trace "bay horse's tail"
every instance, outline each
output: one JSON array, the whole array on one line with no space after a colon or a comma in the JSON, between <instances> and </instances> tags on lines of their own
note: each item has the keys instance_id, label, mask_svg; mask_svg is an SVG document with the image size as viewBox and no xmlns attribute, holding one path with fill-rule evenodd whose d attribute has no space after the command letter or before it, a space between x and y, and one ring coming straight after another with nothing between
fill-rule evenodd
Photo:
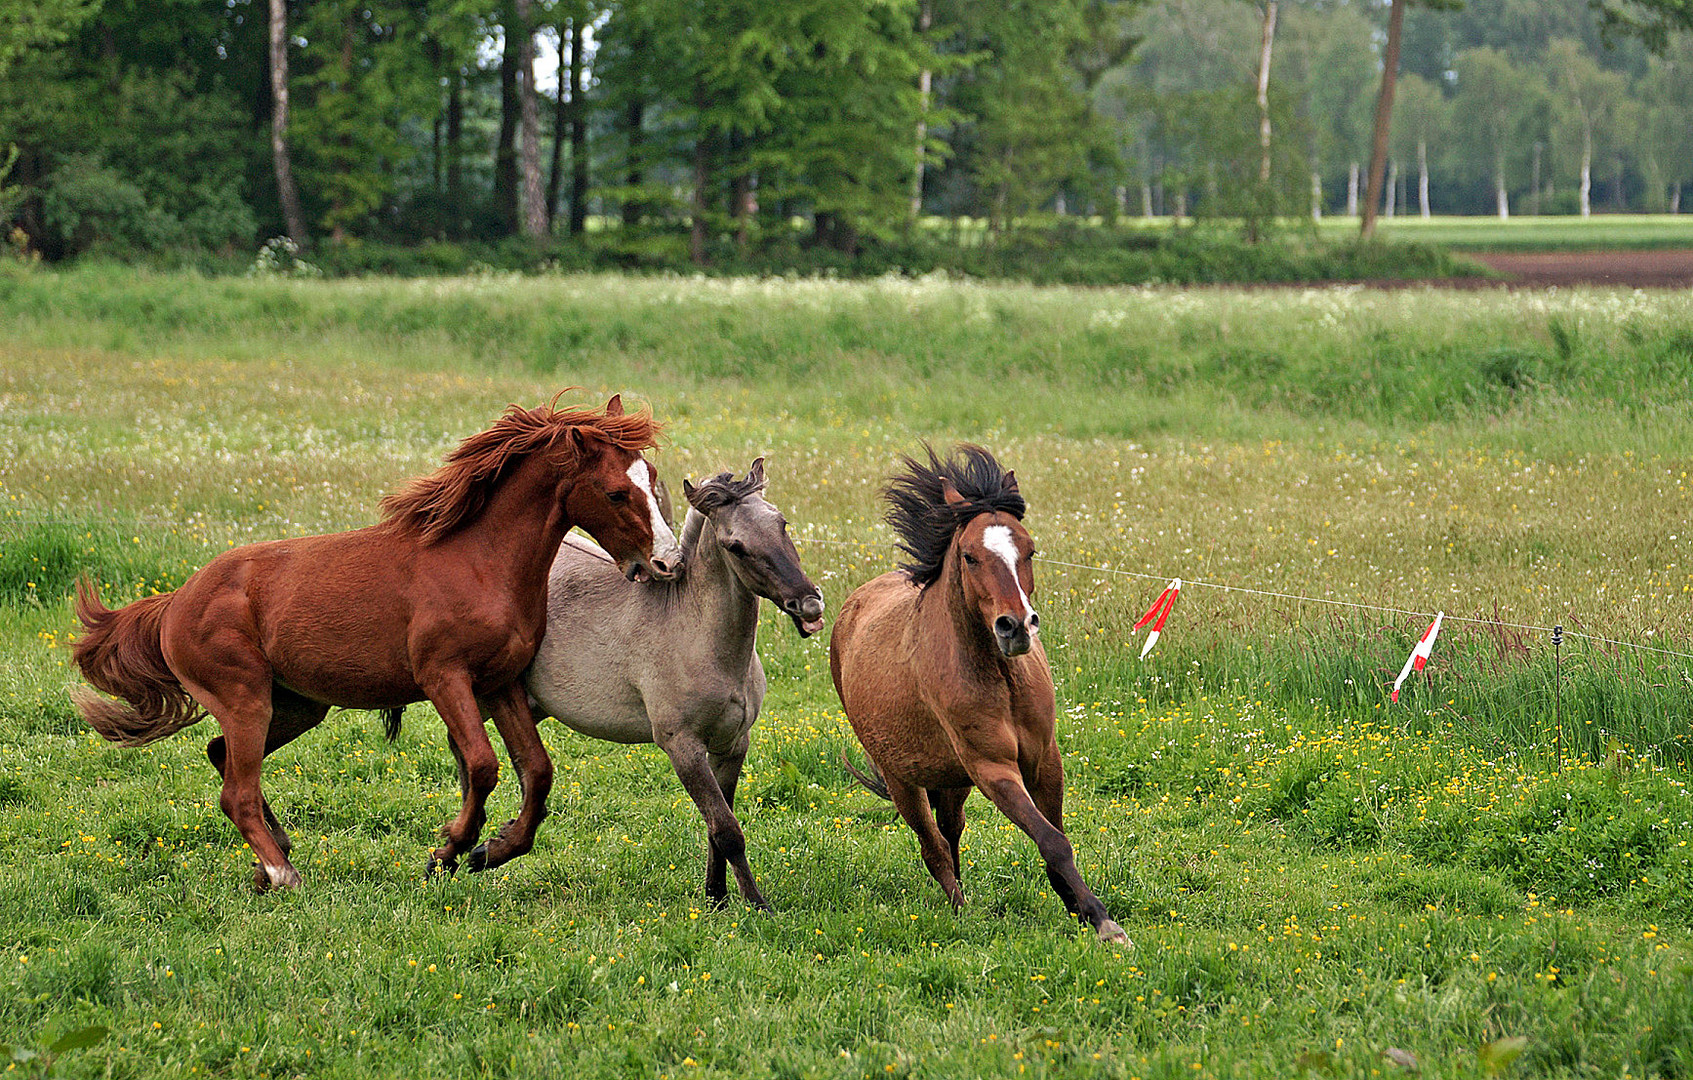
<instances>
[{"instance_id":1,"label":"bay horse's tail","mask_svg":"<svg viewBox=\"0 0 1693 1080\"><path fill-rule=\"evenodd\" d=\"M78 581L74 611L85 629L73 645L73 659L89 684L122 701L103 697L83 688L72 689L72 700L88 723L107 740L129 747L154 742L202 719L205 712L184 689L165 661L160 638L161 621L175 594L171 593L149 596L114 611L106 608L88 579Z\"/></svg>"},{"instance_id":2,"label":"bay horse's tail","mask_svg":"<svg viewBox=\"0 0 1693 1080\"><path fill-rule=\"evenodd\" d=\"M891 800L891 796L884 779L873 761L869 761L870 776L856 768L843 748L841 755L842 764L853 777L868 790L884 799Z\"/></svg>"}]
</instances>

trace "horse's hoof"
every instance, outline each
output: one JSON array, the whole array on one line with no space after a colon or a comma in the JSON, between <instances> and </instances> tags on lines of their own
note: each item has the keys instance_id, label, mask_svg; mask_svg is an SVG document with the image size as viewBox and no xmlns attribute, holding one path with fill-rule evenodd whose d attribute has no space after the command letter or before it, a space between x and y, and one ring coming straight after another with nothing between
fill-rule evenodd
<instances>
[{"instance_id":1,"label":"horse's hoof","mask_svg":"<svg viewBox=\"0 0 1693 1080\"><path fill-rule=\"evenodd\" d=\"M1125 931L1111 919L1104 919L1096 929L1098 940L1103 943L1127 946L1133 946Z\"/></svg>"},{"instance_id":2,"label":"horse's hoof","mask_svg":"<svg viewBox=\"0 0 1693 1080\"><path fill-rule=\"evenodd\" d=\"M444 868L449 876L455 876L459 865L456 857L450 858L441 858L432 854L427 865L426 876L432 878Z\"/></svg>"},{"instance_id":3,"label":"horse's hoof","mask_svg":"<svg viewBox=\"0 0 1693 1080\"><path fill-rule=\"evenodd\" d=\"M488 842L483 842L469 853L467 864L469 871L473 873L480 873L488 868Z\"/></svg>"},{"instance_id":4,"label":"horse's hoof","mask_svg":"<svg viewBox=\"0 0 1693 1080\"><path fill-rule=\"evenodd\" d=\"M273 867L259 862L254 868L253 876L255 891L262 893L275 889L282 890L291 890L301 885L301 879L295 868L288 864Z\"/></svg>"}]
</instances>

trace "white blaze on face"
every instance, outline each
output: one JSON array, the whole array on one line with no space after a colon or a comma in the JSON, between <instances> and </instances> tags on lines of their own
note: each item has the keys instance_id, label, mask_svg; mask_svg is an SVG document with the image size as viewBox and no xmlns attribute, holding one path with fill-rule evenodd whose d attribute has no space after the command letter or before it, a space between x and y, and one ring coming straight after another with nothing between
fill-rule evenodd
<instances>
[{"instance_id":1,"label":"white blaze on face","mask_svg":"<svg viewBox=\"0 0 1693 1080\"><path fill-rule=\"evenodd\" d=\"M983 530L983 543L986 548L1005 562L1017 587L1022 606L1022 617L1026 623L1033 610L1027 595L1023 590L1017 570L1018 554L1011 528L1003 525L992 525Z\"/></svg>"},{"instance_id":2,"label":"white blaze on face","mask_svg":"<svg viewBox=\"0 0 1693 1080\"><path fill-rule=\"evenodd\" d=\"M662 515L650 479L650 464L643 458L637 458L627 470L627 474L636 487L644 494L649 508L651 530L653 535L653 552L662 556L677 547L676 539Z\"/></svg>"}]
</instances>

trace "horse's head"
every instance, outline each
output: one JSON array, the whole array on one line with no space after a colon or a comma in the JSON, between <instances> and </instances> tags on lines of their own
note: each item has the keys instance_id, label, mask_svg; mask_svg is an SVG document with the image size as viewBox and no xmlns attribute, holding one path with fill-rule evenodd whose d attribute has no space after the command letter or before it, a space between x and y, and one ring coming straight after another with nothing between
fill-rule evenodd
<instances>
[{"instance_id":1,"label":"horse's head","mask_svg":"<svg viewBox=\"0 0 1693 1080\"><path fill-rule=\"evenodd\" d=\"M563 498L566 515L586 532L616 561L622 573L631 580L673 580L681 574L683 557L675 536L661 513L655 487L657 471L638 451L622 448L584 428L572 428L570 435L577 465ZM623 412L620 396L614 396L605 408L606 416L621 416Z\"/></svg>"},{"instance_id":2,"label":"horse's head","mask_svg":"<svg viewBox=\"0 0 1693 1080\"><path fill-rule=\"evenodd\" d=\"M1035 548L1030 534L1017 517L1002 511L978 513L957 530L954 542L960 583L965 604L991 632L1000 652L1009 659L1029 652L1040 621L1030 602L1035 590L1031 563ZM949 479L943 481L943 496L948 504L963 511L969 504ZM1015 474L1005 473L1007 491L1016 492Z\"/></svg>"},{"instance_id":3,"label":"horse's head","mask_svg":"<svg viewBox=\"0 0 1693 1080\"><path fill-rule=\"evenodd\" d=\"M802 638L816 633L823 625L824 603L821 590L805 575L782 513L763 497L766 481L763 457L754 460L746 477L738 481L726 472L695 486L684 480L684 493L690 505L705 519L702 526L723 552L729 567L747 590L772 601L789 615Z\"/></svg>"}]
</instances>

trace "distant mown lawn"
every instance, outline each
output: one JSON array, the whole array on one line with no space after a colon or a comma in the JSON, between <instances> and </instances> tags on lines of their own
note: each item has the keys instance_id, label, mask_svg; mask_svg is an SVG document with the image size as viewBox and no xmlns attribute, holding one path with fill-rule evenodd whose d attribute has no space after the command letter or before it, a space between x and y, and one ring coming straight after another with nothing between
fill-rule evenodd
<instances>
[{"instance_id":1,"label":"distant mown lawn","mask_svg":"<svg viewBox=\"0 0 1693 1080\"><path fill-rule=\"evenodd\" d=\"M207 279L92 267L65 274L0 269L0 1041L18 1048L96 1023L112 1034L53 1063L54 1076L1218 1077L1692 1075L1693 713L1693 297L1684 292L1048 289L889 279L863 283L489 275L418 282ZM574 384L570 401L644 400L669 427L656 460L671 486L768 455L772 489L831 608L894 561L875 492L903 453L970 438L1018 471L1040 555L1035 599L1057 679L1068 783L1065 820L1083 873L1136 943L1109 950L1062 912L1027 841L978 797L970 801L964 914L952 914L890 807L847 782L838 754L855 747L828 680L826 634L805 642L768 610L760 641L772 685L738 801L754 867L778 914L703 909L704 830L660 752L591 742L545 724L559 776L537 851L491 875L425 880L426 847L459 793L438 718L416 705L391 745L373 714L341 713L267 762L266 790L294 840L305 887L289 897L251 894L248 853L218 808L206 724L139 751L99 743L69 708L70 588L89 571L118 599L170 588L230 544L368 524L380 497L516 401L533 405ZM1449 615L1431 666L1391 706L1386 688L1434 609ZM1173 575L1188 581L1157 649L1142 663L1132 623ZM491 815L516 808L508 769ZM1543 626L1575 631L1555 660Z\"/></svg>"},{"instance_id":2,"label":"distant mown lawn","mask_svg":"<svg viewBox=\"0 0 1693 1080\"><path fill-rule=\"evenodd\" d=\"M1414 211L1378 220L1378 231L1384 239L1431 244L1458 251L1599 250L1693 248L1693 214L1619 214L1599 213L1585 219L1575 216L1539 216L1520 214L1503 220L1493 216L1461 216L1438 215L1424 220ZM1356 234L1357 218L1334 217L1323 220L1321 234L1332 239L1342 239Z\"/></svg>"}]
</instances>

